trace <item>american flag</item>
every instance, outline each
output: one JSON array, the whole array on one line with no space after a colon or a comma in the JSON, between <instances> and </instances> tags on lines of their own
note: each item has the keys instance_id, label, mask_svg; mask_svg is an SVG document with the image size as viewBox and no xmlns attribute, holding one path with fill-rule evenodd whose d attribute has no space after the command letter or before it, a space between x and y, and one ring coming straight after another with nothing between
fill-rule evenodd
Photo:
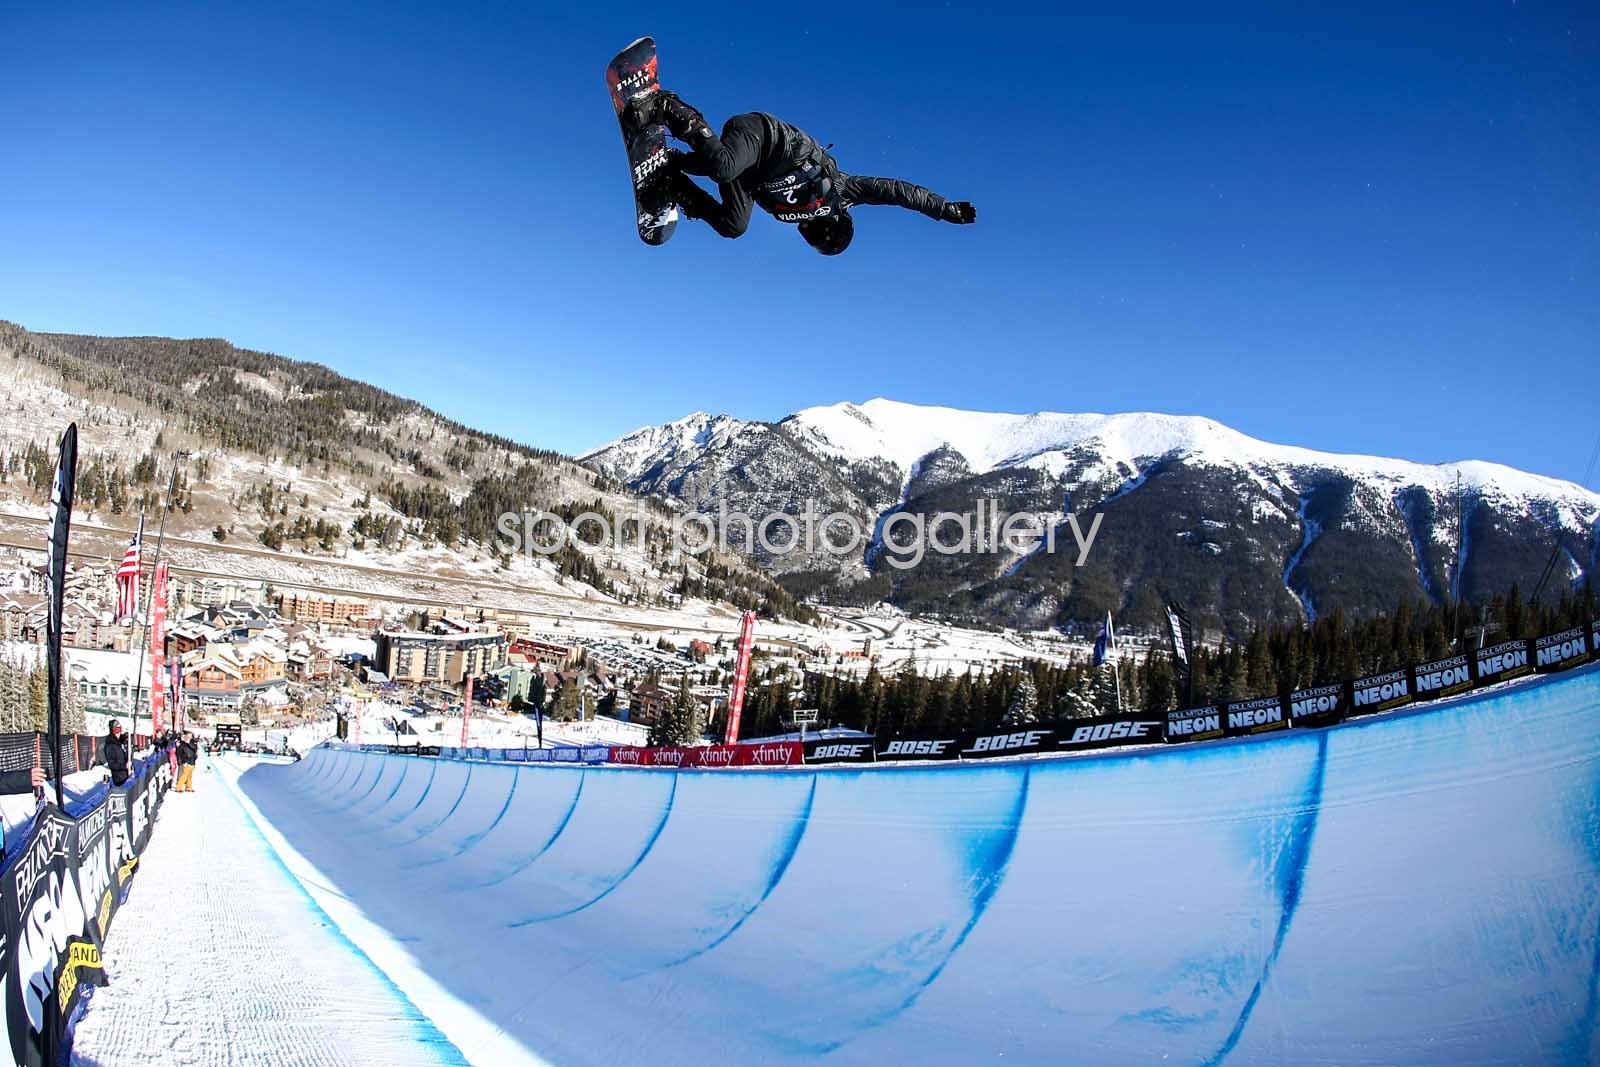
<instances>
[{"instance_id":1,"label":"american flag","mask_svg":"<svg viewBox=\"0 0 1600 1067\"><path fill-rule=\"evenodd\" d=\"M138 608L138 591L141 568L141 551L143 520L141 515L139 528L129 543L116 576L117 588L117 618L122 619L131 619L136 616Z\"/></svg>"}]
</instances>

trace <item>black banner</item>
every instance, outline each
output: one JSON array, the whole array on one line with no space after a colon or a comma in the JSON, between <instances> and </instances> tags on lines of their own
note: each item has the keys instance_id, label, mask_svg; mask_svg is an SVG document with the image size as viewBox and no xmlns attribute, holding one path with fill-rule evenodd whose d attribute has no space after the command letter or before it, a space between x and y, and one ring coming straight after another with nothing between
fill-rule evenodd
<instances>
[{"instance_id":1,"label":"black banner","mask_svg":"<svg viewBox=\"0 0 1600 1067\"><path fill-rule=\"evenodd\" d=\"M1415 699L1409 668L1402 668L1358 679L1352 682L1352 702L1350 715L1354 716L1389 711L1411 704Z\"/></svg>"},{"instance_id":2,"label":"black banner","mask_svg":"<svg viewBox=\"0 0 1600 1067\"><path fill-rule=\"evenodd\" d=\"M1192 666L1192 628L1188 615L1181 606L1174 602L1169 602L1165 609L1173 657L1174 676L1178 691L1185 703L1193 703Z\"/></svg>"},{"instance_id":3,"label":"black banner","mask_svg":"<svg viewBox=\"0 0 1600 1067\"><path fill-rule=\"evenodd\" d=\"M414 752L416 755L423 756L438 757L441 753L441 746L437 745L420 745L415 747Z\"/></svg>"},{"instance_id":4,"label":"black banner","mask_svg":"<svg viewBox=\"0 0 1600 1067\"><path fill-rule=\"evenodd\" d=\"M1469 657L1465 655L1456 655L1439 660L1420 664L1414 668L1415 698L1419 701L1434 700L1470 691L1476 686Z\"/></svg>"},{"instance_id":5,"label":"black banner","mask_svg":"<svg viewBox=\"0 0 1600 1067\"><path fill-rule=\"evenodd\" d=\"M141 761L126 788L112 788L97 806L73 819L51 804L41 809L21 846L8 854L0 879L0 973L11 1055L15 1064L38 1067L70 1059L71 1035L91 993L91 987L106 983L100 953L114 914L126 900L139 857L148 842L155 816L171 780L171 764L163 755ZM65 1036L50 1033L57 1019L65 1029Z\"/></svg>"},{"instance_id":6,"label":"black banner","mask_svg":"<svg viewBox=\"0 0 1600 1067\"><path fill-rule=\"evenodd\" d=\"M1166 721L1158 713L1142 714L1129 713L1063 721L1056 726L1057 748L1062 751L1080 751L1119 746L1162 743Z\"/></svg>"},{"instance_id":7,"label":"black banner","mask_svg":"<svg viewBox=\"0 0 1600 1067\"><path fill-rule=\"evenodd\" d=\"M51 766L60 768L62 657L61 653L65 572L74 495L77 452L77 427L70 422L60 440L59 457L51 494L46 563L47 642L48 713L47 730L52 752ZM57 806L64 804L62 779L56 775L55 798Z\"/></svg>"},{"instance_id":8,"label":"black banner","mask_svg":"<svg viewBox=\"0 0 1600 1067\"><path fill-rule=\"evenodd\" d=\"M1550 673L1564 670L1586 663L1589 657L1589 637L1580 626L1565 631L1537 638L1533 643L1534 668L1538 673Z\"/></svg>"},{"instance_id":9,"label":"black banner","mask_svg":"<svg viewBox=\"0 0 1600 1067\"><path fill-rule=\"evenodd\" d=\"M960 738L948 735L930 737L880 737L875 740L875 757L877 761L920 761L953 760L959 757L961 745Z\"/></svg>"},{"instance_id":10,"label":"black banner","mask_svg":"<svg viewBox=\"0 0 1600 1067\"><path fill-rule=\"evenodd\" d=\"M805 742L803 762L808 765L842 763L869 763L874 761L876 740L872 737L845 737L843 738L813 739Z\"/></svg>"},{"instance_id":11,"label":"black banner","mask_svg":"<svg viewBox=\"0 0 1600 1067\"><path fill-rule=\"evenodd\" d=\"M1253 735L1287 729L1290 721L1281 698L1277 696L1244 701L1230 702L1225 705L1224 734L1228 737Z\"/></svg>"},{"instance_id":12,"label":"black banner","mask_svg":"<svg viewBox=\"0 0 1600 1067\"><path fill-rule=\"evenodd\" d=\"M1034 725L1024 729L981 732L965 735L962 740L961 755L962 759L975 759L1014 755L1030 754L1052 750L1056 747L1053 740L1055 732L1051 727Z\"/></svg>"},{"instance_id":13,"label":"black banner","mask_svg":"<svg viewBox=\"0 0 1600 1067\"><path fill-rule=\"evenodd\" d=\"M1590 631L1590 651L1593 658L1600 659L1600 618L1591 622Z\"/></svg>"},{"instance_id":14,"label":"black banner","mask_svg":"<svg viewBox=\"0 0 1600 1067\"><path fill-rule=\"evenodd\" d=\"M1290 693L1290 715L1293 726L1320 727L1331 726L1343 721L1348 715L1350 710L1349 689L1343 683L1310 688Z\"/></svg>"},{"instance_id":15,"label":"black banner","mask_svg":"<svg viewBox=\"0 0 1600 1067\"><path fill-rule=\"evenodd\" d=\"M1205 706L1171 711L1167 713L1166 740L1170 743L1215 739L1224 735L1222 706Z\"/></svg>"},{"instance_id":16,"label":"black banner","mask_svg":"<svg viewBox=\"0 0 1600 1067\"><path fill-rule=\"evenodd\" d=\"M1479 686L1500 682L1530 674L1533 669L1529 642L1523 638L1499 643L1479 650L1473 658L1475 673Z\"/></svg>"}]
</instances>

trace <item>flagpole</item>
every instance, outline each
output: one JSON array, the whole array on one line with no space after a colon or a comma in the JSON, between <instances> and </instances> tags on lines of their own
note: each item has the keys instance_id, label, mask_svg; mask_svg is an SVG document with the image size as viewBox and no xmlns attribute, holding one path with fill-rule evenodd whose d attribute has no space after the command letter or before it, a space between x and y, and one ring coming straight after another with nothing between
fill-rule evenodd
<instances>
[{"instance_id":1,"label":"flagpole","mask_svg":"<svg viewBox=\"0 0 1600 1067\"><path fill-rule=\"evenodd\" d=\"M188 459L189 452L180 450L171 454L171 471L165 500L162 506L157 543L152 561L152 577L145 594L145 624L141 631L140 653L134 683L130 735L136 748L137 744L140 698L140 687L153 624L151 610L156 579L161 557L167 515L171 508L178 470L179 459ZM146 700L153 698L153 692L146 691ZM144 521L141 515L141 530Z\"/></svg>"}]
</instances>

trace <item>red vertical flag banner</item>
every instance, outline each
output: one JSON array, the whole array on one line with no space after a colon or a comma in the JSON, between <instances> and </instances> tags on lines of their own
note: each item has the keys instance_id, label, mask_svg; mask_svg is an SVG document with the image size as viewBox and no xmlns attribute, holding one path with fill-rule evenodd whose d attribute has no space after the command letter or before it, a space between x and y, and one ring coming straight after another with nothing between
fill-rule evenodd
<instances>
[{"instance_id":1,"label":"red vertical flag banner","mask_svg":"<svg viewBox=\"0 0 1600 1067\"><path fill-rule=\"evenodd\" d=\"M473 691L473 678L469 675L465 680L465 687L463 707L463 720L460 743L461 748L470 748L470 719L472 707Z\"/></svg>"},{"instance_id":2,"label":"red vertical flag banner","mask_svg":"<svg viewBox=\"0 0 1600 1067\"><path fill-rule=\"evenodd\" d=\"M735 669L729 700L725 744L732 744L738 741L741 714L745 696L753 645L756 616L754 612L745 612L742 618Z\"/></svg>"},{"instance_id":3,"label":"red vertical flag banner","mask_svg":"<svg viewBox=\"0 0 1600 1067\"><path fill-rule=\"evenodd\" d=\"M152 683L150 697L152 721L152 738L161 733L165 706L166 669L164 652L167 587L167 563L163 561L157 564L153 579L150 640L152 672Z\"/></svg>"}]
</instances>

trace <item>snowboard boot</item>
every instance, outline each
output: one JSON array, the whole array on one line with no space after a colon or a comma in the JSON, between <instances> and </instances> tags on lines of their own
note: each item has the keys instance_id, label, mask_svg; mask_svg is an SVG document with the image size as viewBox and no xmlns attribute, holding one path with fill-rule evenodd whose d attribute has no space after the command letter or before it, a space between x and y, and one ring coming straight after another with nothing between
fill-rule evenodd
<instances>
[{"instance_id":1,"label":"snowboard boot","mask_svg":"<svg viewBox=\"0 0 1600 1067\"><path fill-rule=\"evenodd\" d=\"M661 123L666 125L671 134L694 148L698 148L714 136L702 113L686 103L675 93L668 90L658 90L640 102L640 116L645 123Z\"/></svg>"}]
</instances>

